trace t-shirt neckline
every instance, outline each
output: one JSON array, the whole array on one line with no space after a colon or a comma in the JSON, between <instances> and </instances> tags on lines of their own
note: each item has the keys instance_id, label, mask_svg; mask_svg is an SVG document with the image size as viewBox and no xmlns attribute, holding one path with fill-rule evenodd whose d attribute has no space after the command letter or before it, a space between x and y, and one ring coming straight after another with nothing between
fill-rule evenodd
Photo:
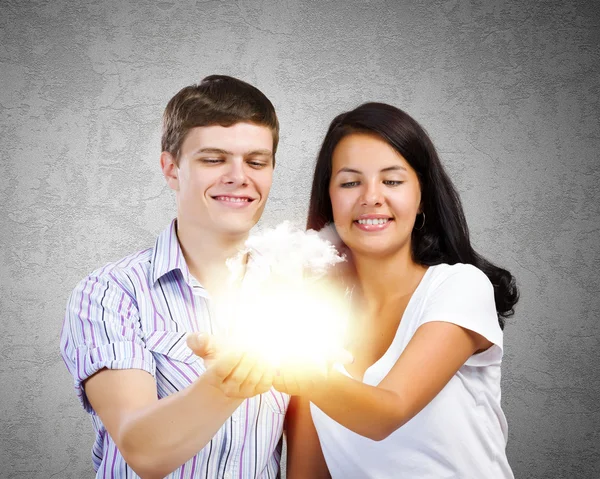
<instances>
[{"instance_id":1,"label":"t-shirt neckline","mask_svg":"<svg viewBox=\"0 0 600 479\"><path fill-rule=\"evenodd\" d=\"M389 346L382 356L364 371L361 382L366 383L366 380L369 373L377 369L377 367L387 363L388 357L393 354L396 349L396 344L400 341L401 335L401 330L407 326L402 326L407 322L403 319L409 316L406 314L413 308L416 301L415 298L419 296L424 286L429 280L430 272L434 269L436 265L428 267L412 295L411 296L403 313L400 322L393 339ZM343 373L353 379L359 380L350 374L342 364L341 366Z\"/></svg>"}]
</instances>

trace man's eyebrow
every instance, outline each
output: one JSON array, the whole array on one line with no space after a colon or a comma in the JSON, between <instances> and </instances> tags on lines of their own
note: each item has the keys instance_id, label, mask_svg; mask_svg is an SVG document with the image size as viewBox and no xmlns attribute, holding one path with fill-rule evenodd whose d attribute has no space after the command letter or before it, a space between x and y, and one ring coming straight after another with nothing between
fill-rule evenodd
<instances>
[{"instance_id":1,"label":"man's eyebrow","mask_svg":"<svg viewBox=\"0 0 600 479\"><path fill-rule=\"evenodd\" d=\"M233 153L229 151L217 148L207 147L205 148L201 148L197 150L196 150L194 154L206 153L213 154L217 154L232 155Z\"/></svg>"},{"instance_id":2,"label":"man's eyebrow","mask_svg":"<svg viewBox=\"0 0 600 479\"><path fill-rule=\"evenodd\" d=\"M271 150L265 149L261 149L257 150L254 150L250 152L246 153L246 155L262 155L271 157L273 154Z\"/></svg>"},{"instance_id":3,"label":"man's eyebrow","mask_svg":"<svg viewBox=\"0 0 600 479\"><path fill-rule=\"evenodd\" d=\"M233 152L225 150L218 148L208 147L204 147L206 148L201 148L196 151L195 154L207 153L210 154L233 155ZM271 150L265 149L258 149L260 150L255 150L245 153L245 156L254 155L262 155L272 157L273 155Z\"/></svg>"}]
</instances>

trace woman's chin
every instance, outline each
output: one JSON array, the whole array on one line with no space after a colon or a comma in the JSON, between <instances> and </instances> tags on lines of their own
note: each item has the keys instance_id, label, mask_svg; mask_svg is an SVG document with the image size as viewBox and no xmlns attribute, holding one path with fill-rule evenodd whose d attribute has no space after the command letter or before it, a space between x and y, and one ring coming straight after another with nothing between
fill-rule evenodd
<instances>
[{"instance_id":1,"label":"woman's chin","mask_svg":"<svg viewBox=\"0 0 600 479\"><path fill-rule=\"evenodd\" d=\"M362 241L346 244L350 249L354 257L373 258L373 259L386 258L395 255L402 250L402 245L388 241L385 241L384 238L379 239L375 238L371 238L368 242Z\"/></svg>"}]
</instances>

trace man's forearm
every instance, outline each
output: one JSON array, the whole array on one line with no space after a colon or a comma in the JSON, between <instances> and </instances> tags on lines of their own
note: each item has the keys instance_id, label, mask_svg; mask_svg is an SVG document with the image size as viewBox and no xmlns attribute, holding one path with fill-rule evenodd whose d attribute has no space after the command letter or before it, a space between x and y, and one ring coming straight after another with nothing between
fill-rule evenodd
<instances>
[{"instance_id":1,"label":"man's forearm","mask_svg":"<svg viewBox=\"0 0 600 479\"><path fill-rule=\"evenodd\" d=\"M221 391L209 384L206 376L202 376L186 389L158 401L134 415L122 425L119 443L121 452L128 463L142 478L164 477L199 452L214 436L235 410L240 406L244 399L226 397Z\"/></svg>"}]
</instances>

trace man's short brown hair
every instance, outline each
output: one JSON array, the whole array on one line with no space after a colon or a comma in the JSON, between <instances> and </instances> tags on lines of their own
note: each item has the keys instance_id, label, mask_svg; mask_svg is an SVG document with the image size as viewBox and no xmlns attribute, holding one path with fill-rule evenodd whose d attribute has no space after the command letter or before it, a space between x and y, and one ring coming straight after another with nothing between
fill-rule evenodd
<instances>
[{"instance_id":1,"label":"man's short brown hair","mask_svg":"<svg viewBox=\"0 0 600 479\"><path fill-rule=\"evenodd\" d=\"M161 145L162 151L170 152L178 163L181 146L188 132L195 127L218 125L226 127L241 122L247 122L267 127L271 130L273 137L273 162L279 139L279 125L275 110L269 99L259 90L253 86L236 78L222 75L211 75L206 77L198 84L188 86L179 91L168 103L163 116L163 127Z\"/></svg>"}]
</instances>

